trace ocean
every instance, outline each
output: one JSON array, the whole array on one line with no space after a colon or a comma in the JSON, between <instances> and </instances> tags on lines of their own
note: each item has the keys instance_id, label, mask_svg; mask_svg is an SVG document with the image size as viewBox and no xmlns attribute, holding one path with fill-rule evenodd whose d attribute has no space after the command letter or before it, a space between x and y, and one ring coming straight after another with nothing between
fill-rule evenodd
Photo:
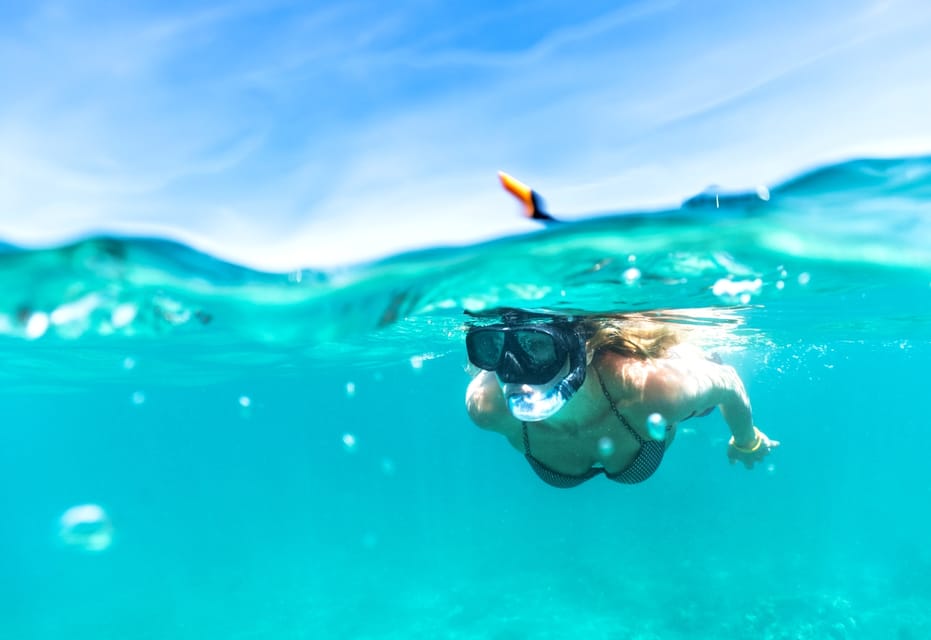
<instances>
[{"instance_id":1,"label":"ocean","mask_svg":"<svg viewBox=\"0 0 931 640\"><path fill-rule=\"evenodd\" d=\"M0 402L0 578L0 638L14 640L395 638L508 639L923 639L931 636L931 477L924 440L931 355L931 158L860 159L815 169L774 188L728 194L710 189L672 210L606 215L470 246L439 247L327 270L263 273L227 263L164 239L96 237L43 250L0 246ZM635 313L678 324L697 342L736 368L746 383L758 426L783 445L752 471L727 463L727 428L719 413L686 423L657 473L645 483L626 487L601 478L564 491L542 483L503 438L473 426L463 404L470 373L464 347L466 313L506 306L578 314Z\"/></svg>"}]
</instances>

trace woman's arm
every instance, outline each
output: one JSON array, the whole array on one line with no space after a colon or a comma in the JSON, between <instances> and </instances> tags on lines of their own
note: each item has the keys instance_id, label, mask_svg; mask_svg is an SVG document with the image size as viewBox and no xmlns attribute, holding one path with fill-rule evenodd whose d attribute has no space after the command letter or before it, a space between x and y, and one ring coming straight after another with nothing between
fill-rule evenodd
<instances>
[{"instance_id":1,"label":"woman's arm","mask_svg":"<svg viewBox=\"0 0 931 640\"><path fill-rule=\"evenodd\" d=\"M622 380L621 384L630 392L639 393L639 403L645 413L659 412L670 423L677 423L690 417L702 414L711 408L718 407L732 434L728 449L728 455L732 462L740 460L749 466L763 457L779 443L768 439L753 423L751 405L744 384L733 367L717 363L702 357L675 357L646 361L626 358L619 362L613 363Z\"/></svg>"},{"instance_id":2,"label":"woman's arm","mask_svg":"<svg viewBox=\"0 0 931 640\"><path fill-rule=\"evenodd\" d=\"M677 423L690 417L701 414L718 406L737 444L751 444L755 438L751 406L745 387L733 367L719 364L701 357L693 358L671 358L648 360L625 358L617 363L622 384L628 396L632 393L640 396L631 399L647 413L660 413L669 423Z\"/></svg>"},{"instance_id":3,"label":"woman's arm","mask_svg":"<svg viewBox=\"0 0 931 640\"><path fill-rule=\"evenodd\" d=\"M751 404L743 382L733 367L705 360L696 365L696 375L706 377L705 385L707 390L703 398L698 398L698 403L709 407L718 406L732 434L733 442L739 447L752 447L756 440L756 434L753 423Z\"/></svg>"},{"instance_id":4,"label":"woman's arm","mask_svg":"<svg viewBox=\"0 0 931 640\"><path fill-rule=\"evenodd\" d=\"M687 362L685 371L680 365L680 374L691 375L692 382L679 380L681 388L691 388L697 391L694 395L699 404L705 403L709 406L718 406L732 434L728 444L727 456L732 464L740 460L748 469L753 467L754 463L762 461L780 443L770 439L753 424L751 405L743 382L733 367L708 360L701 359ZM688 393L684 398L688 404Z\"/></svg>"},{"instance_id":5,"label":"woman's arm","mask_svg":"<svg viewBox=\"0 0 931 640\"><path fill-rule=\"evenodd\" d=\"M753 467L754 463L762 461L780 442L771 440L753 424L752 410L744 384L733 367L704 359L678 361L670 360L670 371L674 375L658 376L659 384L666 388L662 391L673 403L678 395L679 413L686 411L702 413L701 407L718 407L732 434L728 444L727 456L732 464L740 460L748 469Z\"/></svg>"}]
</instances>

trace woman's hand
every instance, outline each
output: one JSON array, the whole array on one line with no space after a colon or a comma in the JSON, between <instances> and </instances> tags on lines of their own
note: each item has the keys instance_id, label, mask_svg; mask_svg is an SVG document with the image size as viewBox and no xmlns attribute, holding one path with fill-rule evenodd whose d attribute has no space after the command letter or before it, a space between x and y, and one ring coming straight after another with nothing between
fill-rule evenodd
<instances>
[{"instance_id":1,"label":"woman's hand","mask_svg":"<svg viewBox=\"0 0 931 640\"><path fill-rule=\"evenodd\" d=\"M771 451L780 445L779 441L771 440L761 431L754 426L754 431L756 438L754 442L747 446L737 446L733 437L729 440L727 455L732 465L739 460L749 469L753 467L754 463L762 461Z\"/></svg>"}]
</instances>

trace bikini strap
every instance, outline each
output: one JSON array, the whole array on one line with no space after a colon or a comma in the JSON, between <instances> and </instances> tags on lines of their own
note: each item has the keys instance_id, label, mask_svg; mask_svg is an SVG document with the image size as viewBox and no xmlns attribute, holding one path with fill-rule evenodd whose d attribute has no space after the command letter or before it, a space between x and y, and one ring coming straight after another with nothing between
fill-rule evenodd
<instances>
[{"instance_id":1,"label":"bikini strap","mask_svg":"<svg viewBox=\"0 0 931 640\"><path fill-rule=\"evenodd\" d=\"M522 422L522 435L524 451L525 455L530 455L530 447L529 438L528 427L526 422Z\"/></svg>"},{"instance_id":2,"label":"bikini strap","mask_svg":"<svg viewBox=\"0 0 931 640\"><path fill-rule=\"evenodd\" d=\"M603 393L609 404L614 414L624 427L632 434L639 444L644 445L644 440L640 434L632 427L628 421L619 411L604 382L599 370L595 368ZM526 429L525 432L525 446L527 441L526 438Z\"/></svg>"}]
</instances>

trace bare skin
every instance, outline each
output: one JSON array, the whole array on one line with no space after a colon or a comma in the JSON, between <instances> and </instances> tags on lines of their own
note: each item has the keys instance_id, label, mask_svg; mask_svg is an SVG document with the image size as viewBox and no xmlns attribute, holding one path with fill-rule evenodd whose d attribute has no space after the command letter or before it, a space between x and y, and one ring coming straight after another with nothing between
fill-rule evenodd
<instances>
[{"instance_id":1,"label":"bare skin","mask_svg":"<svg viewBox=\"0 0 931 640\"><path fill-rule=\"evenodd\" d=\"M715 407L719 408L733 436L727 454L732 463L740 460L749 469L780 444L754 428L750 403L742 381L732 367L710 361L696 348L679 344L665 358L646 360L605 352L590 360L583 386L557 414L544 421L527 423L531 449L535 458L554 471L570 475L581 475L598 462L610 474L619 473L628 467L639 452L640 444L617 419L603 393L599 379L603 380L619 411L643 439L651 439L647 425L650 414L660 413L670 427L666 438L667 446L673 441L677 423ZM522 425L509 411L494 372L482 371L469 384L466 401L469 416L480 427L504 435L515 448L523 452ZM610 438L614 451L598 446L602 438Z\"/></svg>"}]
</instances>

